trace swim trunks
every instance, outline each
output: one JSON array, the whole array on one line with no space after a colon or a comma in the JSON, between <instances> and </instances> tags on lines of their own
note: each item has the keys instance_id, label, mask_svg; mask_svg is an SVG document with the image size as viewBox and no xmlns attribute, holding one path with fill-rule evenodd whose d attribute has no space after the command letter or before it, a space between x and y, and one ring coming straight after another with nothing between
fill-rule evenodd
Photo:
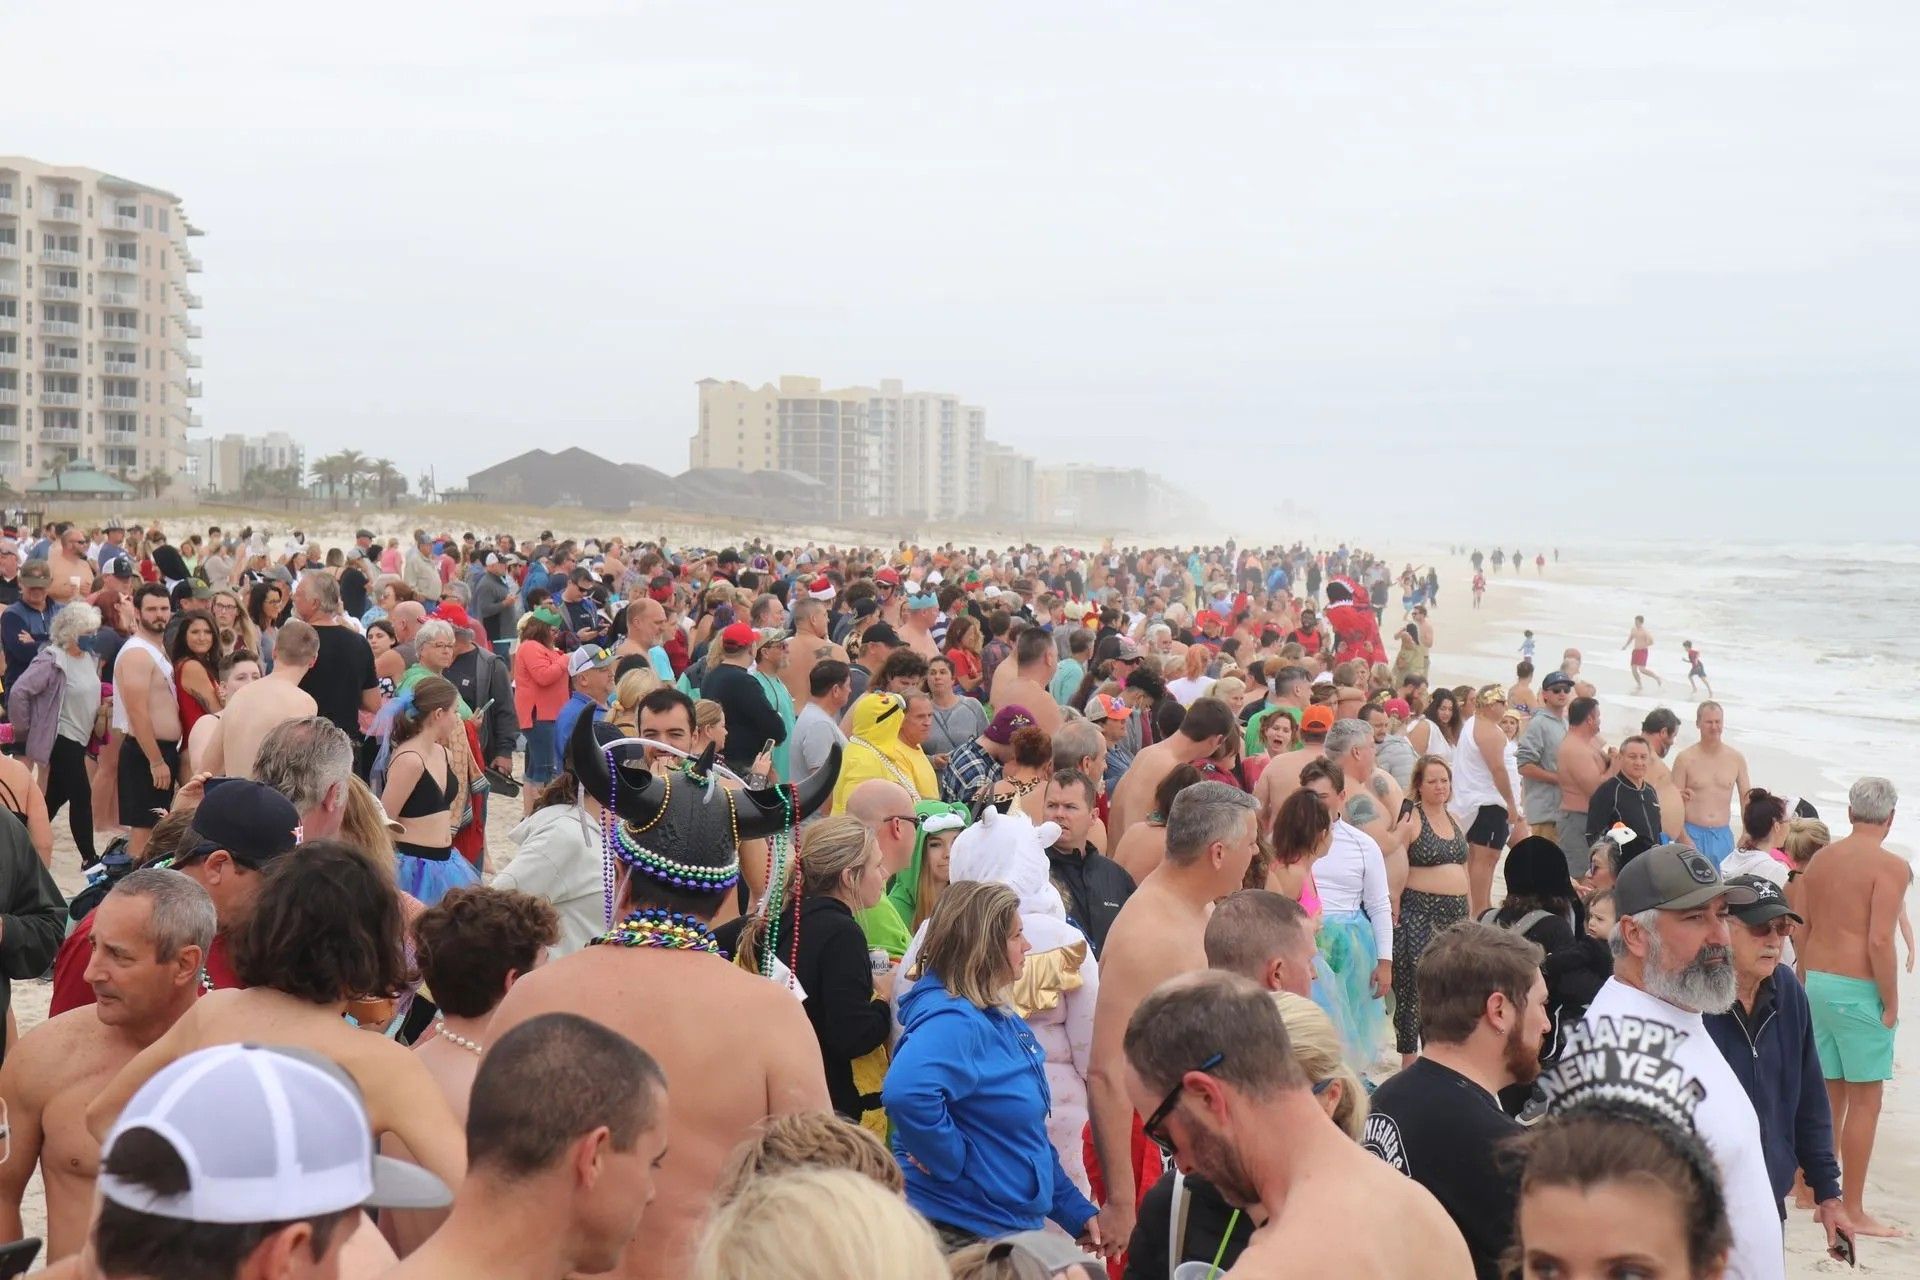
<instances>
[{"instance_id":1,"label":"swim trunks","mask_svg":"<svg viewBox=\"0 0 1920 1280\"><path fill-rule=\"evenodd\" d=\"M1632 649L1630 665L1634 667L1646 667L1649 657L1649 650L1644 648Z\"/></svg>"},{"instance_id":2,"label":"swim trunks","mask_svg":"<svg viewBox=\"0 0 1920 1280\"><path fill-rule=\"evenodd\" d=\"M151 767L138 742L129 734L120 753L117 766L118 798L118 816L121 824L133 829L152 829L171 807L174 791L182 781L179 769L179 745L177 741L157 740L161 755L171 774L171 785L164 791L153 786Z\"/></svg>"},{"instance_id":3,"label":"swim trunks","mask_svg":"<svg viewBox=\"0 0 1920 1280\"><path fill-rule=\"evenodd\" d=\"M1884 1008L1875 981L1811 970L1806 973L1805 989L1809 1000L1815 1047L1825 1079L1862 1083L1888 1080L1892 1075L1895 1029L1882 1025Z\"/></svg>"},{"instance_id":4,"label":"swim trunks","mask_svg":"<svg viewBox=\"0 0 1920 1280\"><path fill-rule=\"evenodd\" d=\"M1695 849L1709 858L1717 868L1735 850L1735 840L1729 825L1716 828L1697 826L1691 823L1684 823L1684 830L1688 841Z\"/></svg>"}]
</instances>

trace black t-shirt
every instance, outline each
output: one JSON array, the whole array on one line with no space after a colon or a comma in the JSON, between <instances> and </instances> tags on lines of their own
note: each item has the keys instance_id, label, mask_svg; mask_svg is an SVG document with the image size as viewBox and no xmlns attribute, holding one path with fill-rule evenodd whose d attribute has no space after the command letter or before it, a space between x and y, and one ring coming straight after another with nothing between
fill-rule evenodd
<instances>
[{"instance_id":1,"label":"black t-shirt","mask_svg":"<svg viewBox=\"0 0 1920 1280\"><path fill-rule=\"evenodd\" d=\"M336 724L354 741L360 741L358 722L362 692L378 686L370 644L360 635L344 625L323 625L315 628L319 641L318 658L299 686L316 700L319 714Z\"/></svg>"},{"instance_id":2,"label":"black t-shirt","mask_svg":"<svg viewBox=\"0 0 1920 1280\"><path fill-rule=\"evenodd\" d=\"M1495 1096L1461 1074L1423 1057L1382 1084L1373 1096L1362 1145L1428 1189L1452 1217L1466 1241L1480 1280L1499 1280L1499 1262L1511 1239L1517 1203L1517 1186L1512 1174L1502 1169L1498 1158L1502 1142L1523 1128L1502 1111Z\"/></svg>"},{"instance_id":3,"label":"black t-shirt","mask_svg":"<svg viewBox=\"0 0 1920 1280\"><path fill-rule=\"evenodd\" d=\"M353 565L349 565L342 572L339 579L340 590L345 611L354 618L359 618L368 612L370 604L367 592L369 581L365 573Z\"/></svg>"}]
</instances>

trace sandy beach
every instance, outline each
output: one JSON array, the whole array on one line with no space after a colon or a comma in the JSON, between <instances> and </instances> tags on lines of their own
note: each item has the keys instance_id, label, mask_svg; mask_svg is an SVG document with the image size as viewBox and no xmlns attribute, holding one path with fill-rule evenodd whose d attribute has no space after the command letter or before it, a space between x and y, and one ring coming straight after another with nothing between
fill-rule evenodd
<instances>
[{"instance_id":1,"label":"sandy beach","mask_svg":"<svg viewBox=\"0 0 1920 1280\"><path fill-rule=\"evenodd\" d=\"M1472 609L1469 567L1442 551L1433 561L1442 567L1441 606L1431 613L1436 629L1432 671L1448 683L1512 682L1524 629L1536 631L1536 667L1541 674L1557 666L1562 650L1604 623L1580 615L1579 606L1592 574L1572 565L1550 565L1542 578L1529 566L1523 575L1490 573L1482 608ZM1880 1218L1910 1231L1920 1229L1920 1146L1920 1090L1914 1075L1920 1063L1920 1021L1906 1008L1896 1036L1895 1078L1886 1087L1883 1111L1869 1176L1867 1204ZM1753 783L1776 793L1805 795L1813 800L1838 837L1846 830L1844 791L1822 773L1827 763L1741 740L1740 723L1780 713L1778 708L1743 701L1735 691L1722 688L1720 700L1727 706L1727 741L1747 755ZM1634 695L1624 655L1613 651L1618 639L1602 651L1583 644L1583 676L1598 685L1605 736L1614 743L1636 730L1645 712L1660 704L1673 708L1684 723L1675 751L1696 740L1683 668L1674 667L1677 640L1668 644L1665 697ZM1824 1234L1807 1211L1791 1211L1787 1225L1788 1276L1844 1275L1849 1268L1826 1257ZM1858 1242L1859 1271L1887 1277L1920 1277L1920 1241L1863 1239ZM1397 598L1385 617L1382 630L1390 632L1399 615ZM1903 974L1903 1000L1913 1000L1913 973ZM1912 856L1897 838L1890 847ZM1913 830L1904 823L1897 836ZM1916 907L1909 891L1910 916Z\"/></svg>"},{"instance_id":2,"label":"sandy beach","mask_svg":"<svg viewBox=\"0 0 1920 1280\"><path fill-rule=\"evenodd\" d=\"M1551 669L1565 645L1614 623L1581 617L1581 594L1589 575L1574 566L1549 565L1545 579L1521 582L1512 574L1491 575L1483 608L1472 610L1466 563L1440 551L1428 559L1441 566L1443 590L1433 617L1437 630L1433 670L1450 683L1511 682L1523 628L1536 630L1540 670ZM1913 1076L1920 1055L1920 1023L1910 1017L1902 1022L1897 1039L1896 1076L1888 1087L1869 1186L1868 1203L1882 1218L1912 1230L1920 1223L1912 1208L1920 1200L1920 1099ZM1775 709L1742 701L1736 692L1722 690L1728 710L1728 741L1748 754L1754 782L1777 792L1809 795L1840 834L1845 828L1844 794L1822 770L1826 763L1743 741L1740 726ZM1585 645L1585 675L1598 685L1609 739L1617 741L1654 705L1671 705L1686 723L1678 747L1694 740L1684 678L1667 686L1665 699L1633 695L1622 655ZM1788 1275L1796 1277L1845 1273L1846 1267L1825 1258L1824 1237L1806 1212L1794 1212L1787 1223ZM1920 1279L1920 1241L1861 1240L1859 1270L1877 1275ZM47 982L15 982L13 1006L23 1034L45 1019L51 988ZM55 821L55 879L69 895L85 883L64 821ZM489 825L489 858L495 868L510 860L514 849L506 837L517 821L518 801L508 801ZM38 1175L29 1187L22 1214L29 1234L37 1234L45 1213ZM700 537L718 545L731 538L726 529L679 529L687 543ZM626 527L624 520L603 524L589 519L578 532ZM1390 631L1400 615L1397 598L1386 614L1384 629ZM349 522L330 523L329 533L352 533ZM389 521L396 530L411 521L401 516ZM225 512L228 528L240 524Z\"/></svg>"}]
</instances>

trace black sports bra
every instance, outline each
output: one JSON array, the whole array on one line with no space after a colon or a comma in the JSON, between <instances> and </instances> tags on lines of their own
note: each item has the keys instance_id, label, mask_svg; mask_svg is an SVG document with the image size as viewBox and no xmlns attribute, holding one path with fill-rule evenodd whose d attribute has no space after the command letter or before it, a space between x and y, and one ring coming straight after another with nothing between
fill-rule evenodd
<instances>
[{"instance_id":1,"label":"black sports bra","mask_svg":"<svg viewBox=\"0 0 1920 1280\"><path fill-rule=\"evenodd\" d=\"M0 791L5 792L6 802L4 808L16 818L25 826L28 820L26 812L19 805L17 798L8 785L0 781Z\"/></svg>"},{"instance_id":2,"label":"black sports bra","mask_svg":"<svg viewBox=\"0 0 1920 1280\"><path fill-rule=\"evenodd\" d=\"M451 778L444 784L435 780L427 766L426 757L417 751L400 754L416 754L422 761L422 772L396 816L403 818L415 818L432 816L449 812L453 798L453 786Z\"/></svg>"}]
</instances>

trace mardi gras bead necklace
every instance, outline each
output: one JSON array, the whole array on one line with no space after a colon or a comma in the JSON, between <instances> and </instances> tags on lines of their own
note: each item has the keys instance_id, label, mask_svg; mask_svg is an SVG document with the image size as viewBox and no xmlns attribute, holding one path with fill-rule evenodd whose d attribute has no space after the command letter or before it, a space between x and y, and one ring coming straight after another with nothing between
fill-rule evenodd
<instances>
[{"instance_id":1,"label":"mardi gras bead necklace","mask_svg":"<svg viewBox=\"0 0 1920 1280\"><path fill-rule=\"evenodd\" d=\"M607 944L625 947L699 951L719 955L721 948L713 931L695 917L658 908L646 908L632 913L612 928L592 940L589 945Z\"/></svg>"}]
</instances>

